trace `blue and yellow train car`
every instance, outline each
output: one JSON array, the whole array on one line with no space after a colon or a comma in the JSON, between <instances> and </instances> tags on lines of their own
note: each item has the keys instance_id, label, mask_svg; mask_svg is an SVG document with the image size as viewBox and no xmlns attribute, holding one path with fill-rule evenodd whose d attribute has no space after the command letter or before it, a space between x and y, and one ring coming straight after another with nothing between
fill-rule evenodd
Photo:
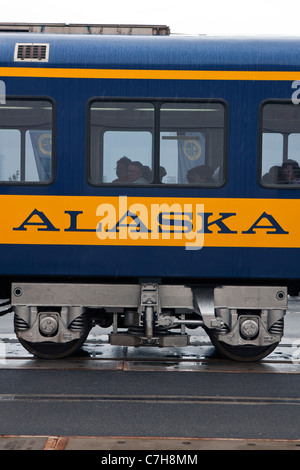
<instances>
[{"instance_id":1,"label":"blue and yellow train car","mask_svg":"<svg viewBox=\"0 0 300 470\"><path fill-rule=\"evenodd\" d=\"M0 254L1 297L10 299L15 316L15 331L22 344L37 356L51 358L68 356L81 346L93 325L111 326L110 343L131 346L185 346L189 342L185 327L203 327L215 346L226 355L237 360L256 360L270 353L281 341L288 294L299 293L300 237L299 207L300 187L300 39L237 38L171 35L166 27L108 27L97 25L4 25L0 27L0 193L1 209Z\"/></svg>"}]
</instances>

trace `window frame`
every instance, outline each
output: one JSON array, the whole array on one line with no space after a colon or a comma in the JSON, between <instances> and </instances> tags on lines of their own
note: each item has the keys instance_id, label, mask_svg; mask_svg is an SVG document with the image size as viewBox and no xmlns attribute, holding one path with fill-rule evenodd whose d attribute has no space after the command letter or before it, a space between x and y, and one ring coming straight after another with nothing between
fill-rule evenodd
<instances>
[{"instance_id":1,"label":"window frame","mask_svg":"<svg viewBox=\"0 0 300 470\"><path fill-rule=\"evenodd\" d=\"M229 115L228 104L224 99L218 98L194 98L190 99L186 98L179 99L165 98L129 97L131 98L117 97L100 97L96 96L88 100L86 110L86 124L87 128L86 135L86 179L89 185L96 187L101 187L130 188L134 187L150 188L154 187L163 188L186 188L209 189L217 189L221 188L227 184L228 150L228 141ZM160 112L162 105L169 104L177 104L218 104L222 106L224 114L223 141L223 178L221 184L210 185L187 183L164 183L160 181L160 137L161 132L160 123ZM153 148L152 151L153 156L152 163L153 181L146 184L106 182L95 183L90 177L91 173L91 107L94 102L103 103L116 103L120 102L125 103L150 103L154 108Z\"/></svg>"},{"instance_id":2,"label":"window frame","mask_svg":"<svg viewBox=\"0 0 300 470\"><path fill-rule=\"evenodd\" d=\"M28 95L24 96L10 95L5 97L6 104L10 101L19 101L28 102L37 101L35 102L43 101L47 101L51 103L52 109L52 126L51 130L52 134L51 161L51 178L46 181L34 181L16 180L0 181L0 186L47 186L52 185L56 177L56 114L56 104L55 100L51 97L47 96L32 96ZM24 137L21 136L20 159L20 169L22 164L22 152L26 147L26 133L32 129L27 128L24 133ZM19 129L16 125L15 127L9 127L8 129L18 130ZM24 164L26 169L26 152L24 157ZM23 138L25 143L22 143ZM1 104L0 106L0 112L1 110ZM36 127L34 130L38 130ZM23 150L21 149L23 144Z\"/></svg>"},{"instance_id":3,"label":"window frame","mask_svg":"<svg viewBox=\"0 0 300 470\"><path fill-rule=\"evenodd\" d=\"M261 102L259 106L258 115L258 150L257 173L257 179L260 186L265 190L300 190L300 182L293 184L273 183L267 184L263 182L263 176L262 172L263 166L263 141L264 127L263 110L266 105L274 104L275 105L282 105L297 106L289 99L273 99L266 99ZM284 158L284 151L285 144L283 140L283 153L282 157ZM279 130L273 133L284 134ZM299 171L300 169L300 157L299 159ZM289 133L288 137L293 134L294 133ZM288 155L288 145L287 147L287 157ZM281 161L284 163L284 160ZM299 131L300 134L300 128Z\"/></svg>"}]
</instances>

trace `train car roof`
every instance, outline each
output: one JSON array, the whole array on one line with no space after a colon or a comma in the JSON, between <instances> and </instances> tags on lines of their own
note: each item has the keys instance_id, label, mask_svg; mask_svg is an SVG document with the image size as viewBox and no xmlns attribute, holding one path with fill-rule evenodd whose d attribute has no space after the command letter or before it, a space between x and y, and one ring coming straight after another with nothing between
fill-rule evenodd
<instances>
[{"instance_id":1,"label":"train car roof","mask_svg":"<svg viewBox=\"0 0 300 470\"><path fill-rule=\"evenodd\" d=\"M298 70L300 63L300 37L221 37L177 35L162 35L150 36L78 34L61 34L0 32L0 66L58 67L93 68L120 68L196 70L200 68L210 69L259 70ZM20 58L16 59L17 47L24 45L46 45L48 53L46 60Z\"/></svg>"}]
</instances>

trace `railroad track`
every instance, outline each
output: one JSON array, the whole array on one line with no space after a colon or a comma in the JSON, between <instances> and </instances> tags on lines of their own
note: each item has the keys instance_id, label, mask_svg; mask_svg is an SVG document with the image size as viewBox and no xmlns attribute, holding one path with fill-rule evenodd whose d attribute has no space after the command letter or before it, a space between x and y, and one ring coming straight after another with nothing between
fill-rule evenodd
<instances>
[{"instance_id":1,"label":"railroad track","mask_svg":"<svg viewBox=\"0 0 300 470\"><path fill-rule=\"evenodd\" d=\"M138 464L176 464L199 464L200 458L196 451L207 450L300 450L300 440L270 439L232 439L218 438L214 439L206 438L177 438L171 437L167 438L157 437L91 436L32 436L28 435L20 436L9 435L5 436L0 436L0 450L44 450L48 451L69 450L94 450L103 451L103 454L98 455L99 459L110 459L110 463L117 463L116 459L125 458L129 455L135 458L134 467ZM118 463L124 463L123 460Z\"/></svg>"},{"instance_id":2,"label":"railroad track","mask_svg":"<svg viewBox=\"0 0 300 470\"><path fill-rule=\"evenodd\" d=\"M191 372L195 382L200 372L200 383L204 383L217 372L222 383L227 376L236 377L236 384L245 382L245 374L249 374L249 380L264 382L273 383L273 377L269 374L276 374L276 383L289 381L291 390L295 389L299 381L300 367L297 347L292 340L287 340L268 357L257 363L239 363L218 357L209 341L196 337L188 348L172 348L161 350L156 349L117 347L109 345L103 336L86 341L82 351L76 356L57 361L37 359L27 353L15 339L2 337L2 342L5 346L5 357L0 358L0 367L9 379L12 373L21 371L23 379L13 378L19 385L3 392L0 396L0 405L11 410L18 409L22 410L34 405L41 409L64 409L64 404L68 404L71 409L79 407L114 410L117 406L122 416L122 410L133 409L138 406L148 410L153 409L211 409L215 407L217 415L224 409L244 410L247 416L254 414L258 416L273 409L298 415L300 400L296 394L285 392L286 386L276 393L267 393L263 396L256 392L255 387L248 393L241 388L242 394L233 387L233 393L222 387L215 393L208 388L192 392L187 388L183 390L181 385L179 394L173 394L176 389L174 384L166 393L157 388L157 393L153 393L146 387L143 392L125 390L120 393L95 390L82 390L74 394L71 387L64 391L30 388L22 389L21 383L28 371L30 375L29 381L38 380L34 370L42 370L44 378L48 369L53 378L48 381L54 384L56 380L61 380L65 373L74 374L79 378L82 370L93 380L93 370L100 374L108 370L110 378L112 371L133 372L135 376L142 372L159 372ZM197 459L197 450L300 450L300 441L297 434L288 436L296 439L259 439L212 437L175 437L170 431L168 437L138 436L126 435L43 435L36 431L36 435L0 435L0 450L99 450L104 452L104 456L117 457L132 451L142 451L136 458L136 464L145 463L145 456L154 456L158 459L165 454ZM118 385L128 382L123 373L118 379ZM182 385L185 380L184 375L176 375Z\"/></svg>"},{"instance_id":3,"label":"railroad track","mask_svg":"<svg viewBox=\"0 0 300 470\"><path fill-rule=\"evenodd\" d=\"M262 372L300 373L299 344L292 339L286 339L271 355L256 363L242 363L231 361L218 355L208 339L197 336L191 338L191 345L184 348L167 348L163 349L153 348L132 348L108 345L105 334L87 340L82 349L76 356L58 360L47 360L37 359L25 350L15 338L3 335L0 339L0 369L21 368L30 369L34 368L41 369L87 369L135 371L141 370L188 371L199 371Z\"/></svg>"}]
</instances>

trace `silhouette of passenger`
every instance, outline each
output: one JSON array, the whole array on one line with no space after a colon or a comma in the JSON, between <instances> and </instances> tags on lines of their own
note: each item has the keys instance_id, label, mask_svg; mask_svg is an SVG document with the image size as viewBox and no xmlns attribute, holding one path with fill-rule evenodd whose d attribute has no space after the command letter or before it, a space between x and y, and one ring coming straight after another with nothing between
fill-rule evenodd
<instances>
[{"instance_id":1,"label":"silhouette of passenger","mask_svg":"<svg viewBox=\"0 0 300 470\"><path fill-rule=\"evenodd\" d=\"M135 162L130 162L128 166L128 181L134 183L146 184L148 182L147 181L144 176L144 167L141 162L137 161L133 161Z\"/></svg>"},{"instance_id":2,"label":"silhouette of passenger","mask_svg":"<svg viewBox=\"0 0 300 470\"><path fill-rule=\"evenodd\" d=\"M118 178L113 181L115 183L129 182L128 181L128 166L131 161L128 157L125 156L121 158L117 161L116 172L116 174Z\"/></svg>"},{"instance_id":3,"label":"silhouette of passenger","mask_svg":"<svg viewBox=\"0 0 300 470\"><path fill-rule=\"evenodd\" d=\"M213 171L209 166L201 165L202 166L198 166L191 169L187 172L187 179L188 183L195 184L207 184L212 182Z\"/></svg>"},{"instance_id":4,"label":"silhouette of passenger","mask_svg":"<svg viewBox=\"0 0 300 470\"><path fill-rule=\"evenodd\" d=\"M143 176L147 182L151 182L152 180L152 172L149 166L143 166Z\"/></svg>"},{"instance_id":5,"label":"silhouette of passenger","mask_svg":"<svg viewBox=\"0 0 300 470\"><path fill-rule=\"evenodd\" d=\"M283 163L281 168L279 169L278 178L278 183L283 184L293 184L298 183L299 179L299 166L297 162L293 160L287 160L287 161Z\"/></svg>"},{"instance_id":6,"label":"silhouette of passenger","mask_svg":"<svg viewBox=\"0 0 300 470\"><path fill-rule=\"evenodd\" d=\"M279 171L279 167L277 166L272 166L269 170L269 172L264 175L263 174L262 180L264 184L276 184L278 181Z\"/></svg>"},{"instance_id":7,"label":"silhouette of passenger","mask_svg":"<svg viewBox=\"0 0 300 470\"><path fill-rule=\"evenodd\" d=\"M167 174L167 172L165 168L166 167L160 166L160 179L161 183L163 179Z\"/></svg>"}]
</instances>

